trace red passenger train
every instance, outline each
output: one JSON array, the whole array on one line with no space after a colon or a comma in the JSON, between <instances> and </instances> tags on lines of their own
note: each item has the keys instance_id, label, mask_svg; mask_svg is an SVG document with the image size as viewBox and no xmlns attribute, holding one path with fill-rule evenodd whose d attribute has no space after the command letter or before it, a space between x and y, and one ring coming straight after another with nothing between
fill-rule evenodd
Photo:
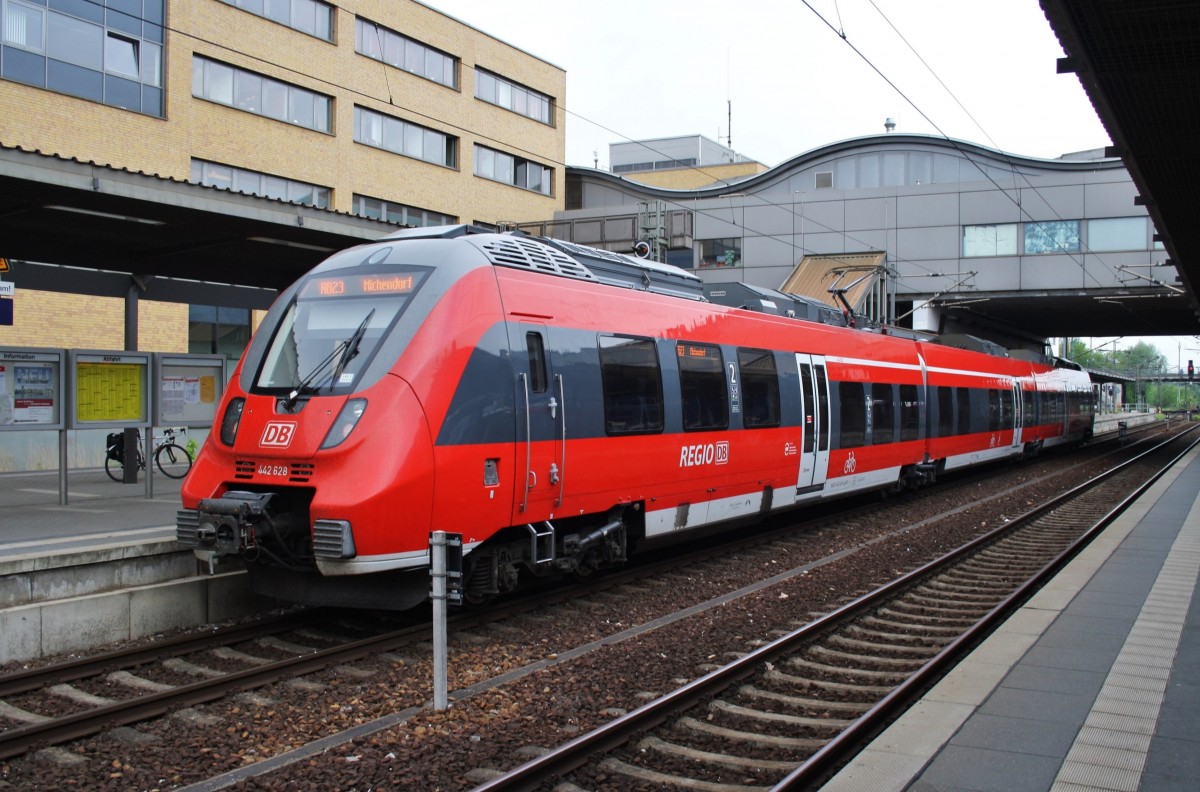
<instances>
[{"instance_id":1,"label":"red passenger train","mask_svg":"<svg viewBox=\"0 0 1200 792\"><path fill-rule=\"evenodd\" d=\"M456 226L408 230L335 254L280 295L235 370L212 432L183 487L176 535L203 557L243 555L255 590L288 601L399 609L412 607L428 596L429 533L440 530L463 534L465 595L474 602L513 589L522 578L590 572L623 563L632 551L837 496L930 483L943 471L1088 439L1092 428L1092 387L1084 371L863 330L794 317L814 307L765 289L755 311L717 303L718 292L683 270L554 240Z\"/></svg>"}]
</instances>

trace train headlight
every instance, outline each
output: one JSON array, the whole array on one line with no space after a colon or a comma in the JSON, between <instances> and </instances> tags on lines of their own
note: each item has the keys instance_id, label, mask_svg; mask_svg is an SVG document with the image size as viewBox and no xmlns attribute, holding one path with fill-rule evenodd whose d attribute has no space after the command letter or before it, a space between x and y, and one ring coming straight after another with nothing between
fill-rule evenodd
<instances>
[{"instance_id":1,"label":"train headlight","mask_svg":"<svg viewBox=\"0 0 1200 792\"><path fill-rule=\"evenodd\" d=\"M227 407L220 426L220 440L226 445L232 447L236 438L238 428L246 399L238 397L231 400Z\"/></svg>"},{"instance_id":2,"label":"train headlight","mask_svg":"<svg viewBox=\"0 0 1200 792\"><path fill-rule=\"evenodd\" d=\"M322 443L320 448L325 449L334 448L346 439L365 411L367 403L366 399L357 398L348 400L338 415Z\"/></svg>"}]
</instances>

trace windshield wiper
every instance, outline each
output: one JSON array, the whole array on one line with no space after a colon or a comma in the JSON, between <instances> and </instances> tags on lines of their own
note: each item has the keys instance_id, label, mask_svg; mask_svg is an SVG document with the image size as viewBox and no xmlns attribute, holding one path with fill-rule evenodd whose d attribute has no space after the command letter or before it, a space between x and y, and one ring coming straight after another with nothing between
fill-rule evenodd
<instances>
[{"instance_id":1,"label":"windshield wiper","mask_svg":"<svg viewBox=\"0 0 1200 792\"><path fill-rule=\"evenodd\" d=\"M286 397L282 404L285 410L290 411L294 406L297 400L302 393L310 389L312 384L333 360L337 356L344 351L347 342L343 341L338 343L330 353L311 370Z\"/></svg>"},{"instance_id":2,"label":"windshield wiper","mask_svg":"<svg viewBox=\"0 0 1200 792\"><path fill-rule=\"evenodd\" d=\"M331 378L331 385L336 383L348 363L357 356L360 344L369 323L374 314L376 309L372 308L367 314L353 334L346 342Z\"/></svg>"},{"instance_id":3,"label":"windshield wiper","mask_svg":"<svg viewBox=\"0 0 1200 792\"><path fill-rule=\"evenodd\" d=\"M306 377L291 391L282 404L285 410L291 411L300 395L312 388L312 384L333 360L337 357L337 363L330 378L331 386L335 384L346 366L358 353L359 347L368 325L375 312L374 307L368 313L351 336L337 344L327 357L318 363Z\"/></svg>"}]
</instances>

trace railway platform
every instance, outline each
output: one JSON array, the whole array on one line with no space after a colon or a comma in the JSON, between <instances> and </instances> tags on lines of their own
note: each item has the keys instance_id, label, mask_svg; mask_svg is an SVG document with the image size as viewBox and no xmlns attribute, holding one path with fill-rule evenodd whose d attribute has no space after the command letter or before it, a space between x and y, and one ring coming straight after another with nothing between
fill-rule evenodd
<instances>
[{"instance_id":1,"label":"railway platform","mask_svg":"<svg viewBox=\"0 0 1200 792\"><path fill-rule=\"evenodd\" d=\"M823 792L901 792L1096 792L1180 792L1193 789L1200 774L1200 732L1195 717L1200 708L1200 518L1200 450L1193 451L1158 482L1030 601L823 787Z\"/></svg>"},{"instance_id":2,"label":"railway platform","mask_svg":"<svg viewBox=\"0 0 1200 792\"><path fill-rule=\"evenodd\" d=\"M67 504L60 504L58 471L0 474L0 663L32 659L151 635L166 630L220 621L264 606L245 591L244 573L233 569L211 577L198 568L194 554L175 543L175 514L179 507L180 481L157 475L153 483L153 497L147 498L144 481L131 485L113 482L103 470L82 470L69 473Z\"/></svg>"}]
</instances>

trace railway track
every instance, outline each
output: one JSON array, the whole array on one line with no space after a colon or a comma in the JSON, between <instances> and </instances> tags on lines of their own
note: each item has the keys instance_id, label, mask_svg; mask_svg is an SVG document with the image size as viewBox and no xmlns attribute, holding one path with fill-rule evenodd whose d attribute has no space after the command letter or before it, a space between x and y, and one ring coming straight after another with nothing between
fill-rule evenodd
<instances>
[{"instance_id":1,"label":"railway track","mask_svg":"<svg viewBox=\"0 0 1200 792\"><path fill-rule=\"evenodd\" d=\"M1181 439L1171 439L973 542L697 679L681 688L477 787L476 792L549 788L553 780L569 775L576 785L589 790L620 789L635 786L699 789L714 792L753 789L805 789L851 754L895 712L914 699L1055 572L1181 456ZM1115 508L1113 489L1123 492Z\"/></svg>"},{"instance_id":2,"label":"railway track","mask_svg":"<svg viewBox=\"0 0 1200 792\"><path fill-rule=\"evenodd\" d=\"M138 670L152 663L166 663L173 687L142 685L120 701L99 701L75 695L69 711L47 719L39 717L0 734L0 758L14 756L36 747L65 742L125 724L131 724L283 680L403 649L428 638L428 625L418 623L400 630L370 629L371 635L337 626L337 614L304 612L276 621L153 643L132 655L110 654L0 677L0 701L32 697L35 701L73 695L62 686L81 680L102 677L140 685L138 678L162 677L161 672ZM787 557L785 549L804 545L819 535L827 537L853 536L854 526L868 512L878 517L878 501L840 515L834 523L824 516L821 533L795 526L762 530L742 542L725 542L682 556L675 554L659 562L514 601L481 614L462 614L451 623L456 635L485 624L501 625L496 629L514 630L504 622L532 613L541 625L560 603L581 601L601 590L615 591L639 581L690 578L699 567L726 566L731 554L767 556L773 559ZM981 479L972 474L929 492L947 494L958 486L968 491ZM458 702L499 682L485 678L453 694ZM536 673L546 664L535 661L508 673L509 680ZM867 543L908 530L909 526L892 525ZM653 623L619 632L616 637L654 631ZM611 639L604 639L574 651L596 651ZM396 722L395 716L380 718L373 730ZM846 556L843 549L818 563L829 563ZM1013 497L1018 487L990 496L994 498ZM726 600L746 595L748 588L728 593ZM282 643L270 637L290 632L294 635ZM703 603L706 608L720 608L720 598ZM1074 468L1056 463L1051 466L1057 472ZM767 588L775 577L750 588ZM423 702L419 699L408 702L419 711ZM275 651L262 650L264 639ZM830 720L834 713L816 716ZM804 574L795 569L782 574Z\"/></svg>"}]
</instances>

